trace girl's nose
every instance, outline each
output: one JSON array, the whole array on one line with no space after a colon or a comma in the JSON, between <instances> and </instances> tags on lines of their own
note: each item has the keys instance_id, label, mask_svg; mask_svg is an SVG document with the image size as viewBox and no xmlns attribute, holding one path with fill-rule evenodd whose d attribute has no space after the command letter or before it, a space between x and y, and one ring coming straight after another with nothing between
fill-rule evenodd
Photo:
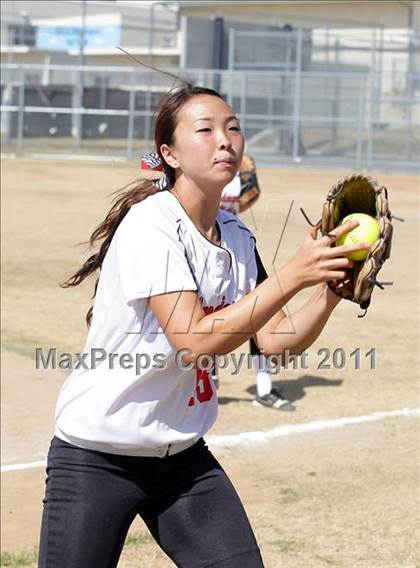
<instances>
[{"instance_id":1,"label":"girl's nose","mask_svg":"<svg viewBox=\"0 0 420 568\"><path fill-rule=\"evenodd\" d=\"M227 149L231 147L231 142L229 138L224 134L222 134L219 136L218 143L218 148L222 150L225 149Z\"/></svg>"}]
</instances>

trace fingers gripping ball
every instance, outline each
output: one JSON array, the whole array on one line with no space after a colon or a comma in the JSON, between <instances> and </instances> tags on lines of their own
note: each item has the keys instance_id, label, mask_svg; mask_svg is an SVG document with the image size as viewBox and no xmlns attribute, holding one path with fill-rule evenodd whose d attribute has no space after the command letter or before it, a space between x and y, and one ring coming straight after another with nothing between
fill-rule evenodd
<instances>
[{"instance_id":1,"label":"fingers gripping ball","mask_svg":"<svg viewBox=\"0 0 420 568\"><path fill-rule=\"evenodd\" d=\"M359 225L347 233L338 238L336 242L337 245L353 245L361 243L368 243L373 246L377 241L379 237L379 222L373 217L363 213L354 213L346 216L339 224L342 225L350 221L358 221ZM357 261L364 261L370 251L367 250L360 250L347 254L348 258Z\"/></svg>"}]
</instances>

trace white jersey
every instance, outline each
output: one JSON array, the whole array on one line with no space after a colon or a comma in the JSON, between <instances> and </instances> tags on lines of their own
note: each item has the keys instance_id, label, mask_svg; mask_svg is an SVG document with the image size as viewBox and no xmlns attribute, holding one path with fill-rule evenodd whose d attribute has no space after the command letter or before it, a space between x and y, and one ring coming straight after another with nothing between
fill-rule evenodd
<instances>
[{"instance_id":1,"label":"white jersey","mask_svg":"<svg viewBox=\"0 0 420 568\"><path fill-rule=\"evenodd\" d=\"M207 314L236 301L255 288L257 276L254 237L241 221L229 213L219 210L217 217L221 238L221 246L214 245L200 233L176 197L168 191L162 191L131 207L115 233L103 263L95 300L92 323L84 351L89 361L93 351L105 358L90 367L73 370L63 385L57 402L55 436L81 447L125 455L141 455L144 450L159 448L168 444L187 444L200 438L213 424L217 416L217 396L207 371L183 368L176 350L172 347L149 306L148 298L158 294L187 290L196 291ZM130 359L141 359L141 365L130 364Z\"/></svg>"}]
</instances>

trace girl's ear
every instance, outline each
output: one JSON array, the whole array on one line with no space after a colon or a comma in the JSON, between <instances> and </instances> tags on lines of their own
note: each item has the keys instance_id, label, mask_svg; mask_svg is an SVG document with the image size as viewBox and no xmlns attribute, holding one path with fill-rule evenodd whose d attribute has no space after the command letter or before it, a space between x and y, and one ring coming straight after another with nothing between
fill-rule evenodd
<instances>
[{"instance_id":1,"label":"girl's ear","mask_svg":"<svg viewBox=\"0 0 420 568\"><path fill-rule=\"evenodd\" d=\"M163 144L162 146L161 144L160 151L162 156L168 165L174 169L176 169L179 167L179 163L175 157L174 156L171 148L167 144Z\"/></svg>"}]
</instances>

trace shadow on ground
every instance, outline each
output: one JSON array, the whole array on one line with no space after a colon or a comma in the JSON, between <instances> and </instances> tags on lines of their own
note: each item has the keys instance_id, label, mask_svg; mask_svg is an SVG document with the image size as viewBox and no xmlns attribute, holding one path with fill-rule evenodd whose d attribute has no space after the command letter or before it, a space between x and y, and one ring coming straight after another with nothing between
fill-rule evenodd
<instances>
[{"instance_id":1,"label":"shadow on ground","mask_svg":"<svg viewBox=\"0 0 420 568\"><path fill-rule=\"evenodd\" d=\"M334 380L312 375L305 375L294 380L273 380L273 387L279 390L284 398L292 402L303 399L306 395L306 389L312 387L338 387L342 385L343 380ZM249 398L233 397L228 397L220 396L218 399L219 405L225 405L234 402L249 402ZM254 397L256 396L256 385L254 384L247 388L245 391Z\"/></svg>"}]
</instances>

